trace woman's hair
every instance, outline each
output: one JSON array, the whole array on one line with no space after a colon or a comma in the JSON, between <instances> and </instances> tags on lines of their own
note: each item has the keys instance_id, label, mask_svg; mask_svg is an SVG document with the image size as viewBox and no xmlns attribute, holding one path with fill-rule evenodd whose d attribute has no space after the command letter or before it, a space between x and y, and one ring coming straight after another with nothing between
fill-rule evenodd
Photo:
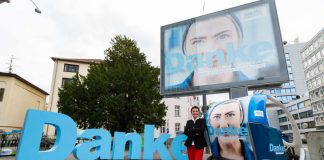
<instances>
[{"instance_id":1,"label":"woman's hair","mask_svg":"<svg viewBox=\"0 0 324 160\"><path fill-rule=\"evenodd\" d=\"M225 17L231 20L231 21L234 25L239 34L238 37L239 35L239 40L242 40L243 38L243 34L242 27L240 22L236 16L232 14L225 14L227 15L212 17L214 18ZM193 24L199 21L195 20L197 19L192 19L188 21L188 25L187 25L183 35L182 42L183 40L182 47L183 54L186 54L186 49L185 45L186 43L187 37L189 30L192 25ZM206 18L204 19L203 20L203 21L207 19Z\"/></svg>"},{"instance_id":2,"label":"woman's hair","mask_svg":"<svg viewBox=\"0 0 324 160\"><path fill-rule=\"evenodd\" d=\"M191 114L193 109L198 109L198 112L200 112L200 110L198 106L193 106L191 109Z\"/></svg>"},{"instance_id":3,"label":"woman's hair","mask_svg":"<svg viewBox=\"0 0 324 160\"><path fill-rule=\"evenodd\" d=\"M210 120L210 115L216 107L220 106L221 105L233 103L235 102L239 104L240 114L242 116L242 120L240 124L241 126L244 120L244 114L242 105L240 101L241 100L233 99L231 100L229 100L223 101L219 103L214 106L213 107L208 113L209 117L208 115L208 123Z\"/></svg>"}]
</instances>

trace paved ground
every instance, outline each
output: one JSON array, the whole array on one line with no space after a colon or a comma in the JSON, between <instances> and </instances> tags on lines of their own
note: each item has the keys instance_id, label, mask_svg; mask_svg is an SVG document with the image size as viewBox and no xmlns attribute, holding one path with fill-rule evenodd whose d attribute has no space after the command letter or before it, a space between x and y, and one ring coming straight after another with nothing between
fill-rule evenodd
<instances>
[{"instance_id":1,"label":"paved ground","mask_svg":"<svg viewBox=\"0 0 324 160\"><path fill-rule=\"evenodd\" d=\"M0 157L0 160L15 160L15 156L7 156L5 157ZM75 157L71 154L66 160L76 160L76 158L73 158ZM203 159L206 160L210 155L210 154L205 153ZM155 154L154 159L160 159L158 154ZM127 157L124 158L127 159Z\"/></svg>"},{"instance_id":2,"label":"paved ground","mask_svg":"<svg viewBox=\"0 0 324 160\"><path fill-rule=\"evenodd\" d=\"M13 156L9 156L5 157L0 157L0 160L15 160L15 157ZM77 159L72 156L74 155L71 155L65 160L75 160ZM211 155L207 154L204 154L204 155L203 159L205 160ZM157 156L153 157L156 159L159 159L159 157Z\"/></svg>"},{"instance_id":3,"label":"paved ground","mask_svg":"<svg viewBox=\"0 0 324 160\"><path fill-rule=\"evenodd\" d=\"M0 160L15 160L15 157L13 156L9 156L5 157L0 157ZM306 159L309 160L310 160L310 158L307 147L306 145L302 145L304 146L302 147L306 149ZM66 160L76 160L76 158L73 158L75 157L71 154ZM206 154L203 155L203 159L206 160L211 154L204 153ZM159 155L157 154L155 154L154 159L159 159ZM126 155L125 158L126 159L127 159Z\"/></svg>"}]
</instances>

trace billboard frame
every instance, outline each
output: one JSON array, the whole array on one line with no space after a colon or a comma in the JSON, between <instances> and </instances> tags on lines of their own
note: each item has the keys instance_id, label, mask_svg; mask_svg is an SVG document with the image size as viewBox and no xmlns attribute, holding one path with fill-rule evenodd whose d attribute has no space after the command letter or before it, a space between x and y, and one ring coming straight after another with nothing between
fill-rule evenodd
<instances>
[{"instance_id":1,"label":"billboard frame","mask_svg":"<svg viewBox=\"0 0 324 160\"><path fill-rule=\"evenodd\" d=\"M283 48L282 38L279 23L275 2L275 0L262 0L254 2L245 4L227 9L219 11L196 17L166 25L161 27L160 33L161 39L160 46L161 44L160 53L161 58L160 61L161 66L160 71L161 78L160 81L160 91L161 95L168 97L185 96L201 94L220 93L229 92L230 88L246 87L249 89L255 89L268 88L281 85L289 80L287 66ZM189 22L199 18L200 19L205 19L205 18L221 16L226 14L258 6L262 5L266 3L269 7L269 11L271 19L273 32L274 32L274 38L281 74L285 71L284 76L268 77L265 80L264 77L259 78L256 80L250 80L238 82L234 82L215 84L206 85L200 86L194 86L194 89L184 90L178 91L177 89L173 89L165 90L165 64L164 43L165 39L164 35L164 31L173 27L188 24Z\"/></svg>"}]
</instances>

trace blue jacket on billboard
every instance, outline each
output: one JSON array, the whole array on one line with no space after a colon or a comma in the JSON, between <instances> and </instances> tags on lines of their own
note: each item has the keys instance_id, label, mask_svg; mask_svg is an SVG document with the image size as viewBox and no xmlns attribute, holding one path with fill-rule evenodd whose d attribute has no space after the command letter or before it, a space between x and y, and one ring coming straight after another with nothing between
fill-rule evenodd
<instances>
[{"instance_id":1,"label":"blue jacket on billboard","mask_svg":"<svg viewBox=\"0 0 324 160\"><path fill-rule=\"evenodd\" d=\"M253 95L250 100L248 108L248 122L252 122L264 124L264 125L269 126L269 125L266 113L266 102L268 98L267 95L259 94L255 95Z\"/></svg>"},{"instance_id":2,"label":"blue jacket on billboard","mask_svg":"<svg viewBox=\"0 0 324 160\"><path fill-rule=\"evenodd\" d=\"M192 86L191 83L192 83L192 79L194 74L194 72L190 72L192 73L182 82L178 84L174 85L173 85L166 87L167 91L169 89L185 89L189 87L190 86Z\"/></svg>"},{"instance_id":3,"label":"blue jacket on billboard","mask_svg":"<svg viewBox=\"0 0 324 160\"><path fill-rule=\"evenodd\" d=\"M216 137L214 141L211 145L211 148L212 154L214 158L214 159L219 160L223 159L225 158L221 157L220 152L218 141L218 140ZM248 145L241 140L240 140L242 148L242 152L243 152L242 154L244 155L244 159L248 160L252 160L254 159L253 152L249 149Z\"/></svg>"}]
</instances>

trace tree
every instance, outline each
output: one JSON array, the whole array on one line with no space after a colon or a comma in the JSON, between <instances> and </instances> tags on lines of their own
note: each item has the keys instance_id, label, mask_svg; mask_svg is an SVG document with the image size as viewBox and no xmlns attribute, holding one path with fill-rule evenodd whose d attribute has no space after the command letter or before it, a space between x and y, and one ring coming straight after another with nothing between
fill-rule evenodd
<instances>
[{"instance_id":1,"label":"tree","mask_svg":"<svg viewBox=\"0 0 324 160\"><path fill-rule=\"evenodd\" d=\"M155 126L160 126L164 124L163 118L166 114L166 107L159 92L159 68L153 66L147 61L144 53L141 53L134 40L118 35L111 40L112 47L108 48L105 52L106 57L104 61L98 64L91 64L86 77L76 75L73 79L71 83L65 84L63 88L59 90L59 96L58 107L59 111L72 117L77 122L78 126L83 129L88 128L99 128L103 127L112 132L117 131L129 132L134 130L138 131L142 131L144 124L155 124Z\"/></svg>"}]
</instances>

